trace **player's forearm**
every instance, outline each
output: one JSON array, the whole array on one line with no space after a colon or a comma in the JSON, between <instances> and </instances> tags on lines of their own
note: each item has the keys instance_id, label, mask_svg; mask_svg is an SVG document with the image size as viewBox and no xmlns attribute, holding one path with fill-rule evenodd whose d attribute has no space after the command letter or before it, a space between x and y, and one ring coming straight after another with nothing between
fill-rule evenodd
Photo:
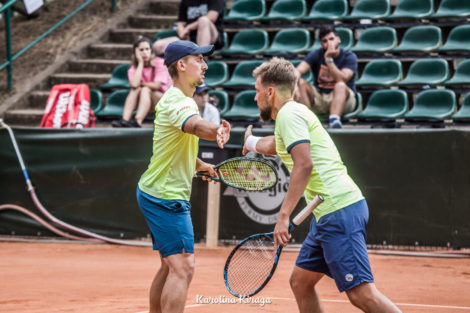
<instances>
[{"instance_id":1,"label":"player's forearm","mask_svg":"<svg viewBox=\"0 0 470 313\"><path fill-rule=\"evenodd\" d=\"M191 125L190 129L185 131L197 136L198 137L205 140L214 141L217 139L217 131L220 126L212 123L208 121L201 119L199 119Z\"/></svg>"},{"instance_id":2,"label":"player's forearm","mask_svg":"<svg viewBox=\"0 0 470 313\"><path fill-rule=\"evenodd\" d=\"M306 187L308 183L312 171L313 165L312 163L304 163L302 164L294 164L290 177L289 187L286 196L284 200L279 214L284 217L289 217L303 194Z\"/></svg>"},{"instance_id":3,"label":"player's forearm","mask_svg":"<svg viewBox=\"0 0 470 313\"><path fill-rule=\"evenodd\" d=\"M276 150L275 137L273 136L266 136L268 137L263 137L258 141L256 145L256 149L257 153L268 155L274 155L276 154Z\"/></svg>"}]
</instances>

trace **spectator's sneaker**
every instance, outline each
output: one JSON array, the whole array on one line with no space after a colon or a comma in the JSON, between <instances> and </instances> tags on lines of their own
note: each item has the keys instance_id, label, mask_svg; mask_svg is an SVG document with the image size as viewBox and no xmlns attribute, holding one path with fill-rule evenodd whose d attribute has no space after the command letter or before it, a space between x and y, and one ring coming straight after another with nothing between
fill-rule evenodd
<instances>
[{"instance_id":1,"label":"spectator's sneaker","mask_svg":"<svg viewBox=\"0 0 470 313\"><path fill-rule=\"evenodd\" d=\"M119 127L126 127L123 125L123 121L125 120L120 119L118 120L111 121L113 122L111 123L112 127L118 128Z\"/></svg>"},{"instance_id":2,"label":"spectator's sneaker","mask_svg":"<svg viewBox=\"0 0 470 313\"><path fill-rule=\"evenodd\" d=\"M329 123L329 128L339 129L342 128L342 124L340 120L338 119L331 119Z\"/></svg>"}]
</instances>

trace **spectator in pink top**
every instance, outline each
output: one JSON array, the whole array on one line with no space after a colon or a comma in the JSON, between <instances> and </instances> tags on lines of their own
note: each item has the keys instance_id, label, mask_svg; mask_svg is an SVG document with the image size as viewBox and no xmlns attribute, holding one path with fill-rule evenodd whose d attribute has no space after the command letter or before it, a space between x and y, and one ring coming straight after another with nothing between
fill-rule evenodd
<instances>
[{"instance_id":1,"label":"spectator in pink top","mask_svg":"<svg viewBox=\"0 0 470 313\"><path fill-rule=\"evenodd\" d=\"M120 120L111 122L113 127L141 127L143 122L151 107L155 106L165 91L172 85L172 81L167 69L162 58L154 57L151 47L151 42L148 38L142 37L137 39L133 46L133 52L132 65L128 71L129 84L131 88L124 104L123 115ZM137 105L137 111L135 115L135 119L132 119L132 115Z\"/></svg>"}]
</instances>

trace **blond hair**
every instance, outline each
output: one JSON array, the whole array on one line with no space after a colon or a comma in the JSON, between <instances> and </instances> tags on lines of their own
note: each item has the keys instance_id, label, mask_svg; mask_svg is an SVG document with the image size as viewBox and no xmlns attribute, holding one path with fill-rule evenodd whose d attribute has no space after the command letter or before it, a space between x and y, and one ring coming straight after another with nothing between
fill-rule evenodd
<instances>
[{"instance_id":1,"label":"blond hair","mask_svg":"<svg viewBox=\"0 0 470 313\"><path fill-rule=\"evenodd\" d=\"M293 94L298 80L299 75L298 72L292 63L282 58L275 57L269 61L264 63L256 68L253 72L253 76L257 79L260 78L260 83L264 86L273 86L277 88L281 94L289 93L289 96Z\"/></svg>"}]
</instances>

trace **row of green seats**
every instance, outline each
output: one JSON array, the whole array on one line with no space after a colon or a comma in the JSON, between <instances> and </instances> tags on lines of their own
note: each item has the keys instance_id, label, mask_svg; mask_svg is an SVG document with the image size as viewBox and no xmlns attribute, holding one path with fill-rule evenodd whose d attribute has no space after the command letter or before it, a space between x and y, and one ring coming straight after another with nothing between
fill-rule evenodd
<instances>
[{"instance_id":1,"label":"row of green seats","mask_svg":"<svg viewBox=\"0 0 470 313\"><path fill-rule=\"evenodd\" d=\"M407 93L404 90L390 89L379 90L372 93L364 110L356 116L359 121L388 121L402 118L408 121L442 121L446 119L451 119L457 122L466 122L470 121L470 93L466 94L462 102L461 108L457 111L457 102L455 93L451 90L443 89L436 89L424 90L417 95L411 110L410 111Z\"/></svg>"},{"instance_id":2,"label":"row of green seats","mask_svg":"<svg viewBox=\"0 0 470 313\"><path fill-rule=\"evenodd\" d=\"M470 85L470 58L459 63L452 77L450 77L449 63L444 59L436 58L424 58L414 61L411 65L405 78L403 75L402 64L399 60L393 59L376 59L368 62L364 68L360 77L356 82L356 86L386 86L397 85L401 86L422 85L445 85L449 86L460 85ZM208 62L208 69L205 74L206 77L205 82L208 86L215 87L226 87L230 88L254 86L255 80L252 74L253 70L264 62L262 60L246 61L242 61L236 65L231 76L229 74L229 70L227 64L222 61L214 60ZM105 84L100 86L103 89L129 88L127 73L128 64L123 64L116 67L110 80ZM301 77L310 83L313 83L314 79L312 71L309 71ZM297 66L302 60L292 60L293 65Z\"/></svg>"},{"instance_id":3,"label":"row of green seats","mask_svg":"<svg viewBox=\"0 0 470 313\"><path fill-rule=\"evenodd\" d=\"M455 94L452 90L442 89L436 89L424 90L417 95L411 111L406 91L396 89L382 89L372 93L364 110L363 110L361 93L356 94L358 105L354 111L343 116L344 121L355 117L360 121L389 121L402 118L408 121L441 121L447 119L464 122L470 122L470 92L464 96L460 109L457 112L457 102ZM229 120L259 120L259 110L254 99L256 91L252 90L241 91L235 96L234 103L230 106L227 93L223 90L211 90L209 93L210 97L217 98L216 103L222 117ZM117 118L121 117L128 90L118 90L111 93L106 102L106 106L102 105L102 97L99 91L91 89L91 106L98 118Z\"/></svg>"},{"instance_id":4,"label":"row of green seats","mask_svg":"<svg viewBox=\"0 0 470 313\"><path fill-rule=\"evenodd\" d=\"M336 29L341 40L341 48L350 49L357 53L402 53L406 52L423 53L436 52L443 53L470 52L470 25L460 25L452 28L444 45L443 44L441 27L432 25L422 25L408 28L398 46L397 32L393 27L381 26L366 28L360 34L358 41L354 45L354 35L352 29L341 27ZM273 41L270 46L268 32L263 29L248 29L237 32L234 36L228 48L222 50L218 53L225 56L242 55L253 55L262 54L266 55L307 53L314 49L320 48L320 41L318 36L312 45L309 31L302 28L289 28L278 31L275 35Z\"/></svg>"},{"instance_id":5,"label":"row of green seats","mask_svg":"<svg viewBox=\"0 0 470 313\"><path fill-rule=\"evenodd\" d=\"M379 59L373 60L366 64L361 76L355 83L359 86L386 86L397 85L401 86L418 85L445 85L449 86L456 85L470 85L470 58L459 63L452 77L449 80L449 66L447 60L436 58L430 58L428 59L418 59L412 63L405 78L403 79L402 65L400 61L395 59Z\"/></svg>"},{"instance_id":6,"label":"row of green seats","mask_svg":"<svg viewBox=\"0 0 470 313\"><path fill-rule=\"evenodd\" d=\"M438 19L445 18L464 18L470 16L470 0L442 0L437 10L434 13L434 0L400 0L391 14L390 0L358 0L352 9L351 13L348 14L349 5L347 0L317 0L313 5L310 12L307 14L306 4L305 0L276 0L267 14L265 0L236 0L228 13L223 20L228 23L242 21L270 21L274 20L291 21L297 20L304 21L340 20L381 19L385 20L434 18Z\"/></svg>"}]
</instances>

